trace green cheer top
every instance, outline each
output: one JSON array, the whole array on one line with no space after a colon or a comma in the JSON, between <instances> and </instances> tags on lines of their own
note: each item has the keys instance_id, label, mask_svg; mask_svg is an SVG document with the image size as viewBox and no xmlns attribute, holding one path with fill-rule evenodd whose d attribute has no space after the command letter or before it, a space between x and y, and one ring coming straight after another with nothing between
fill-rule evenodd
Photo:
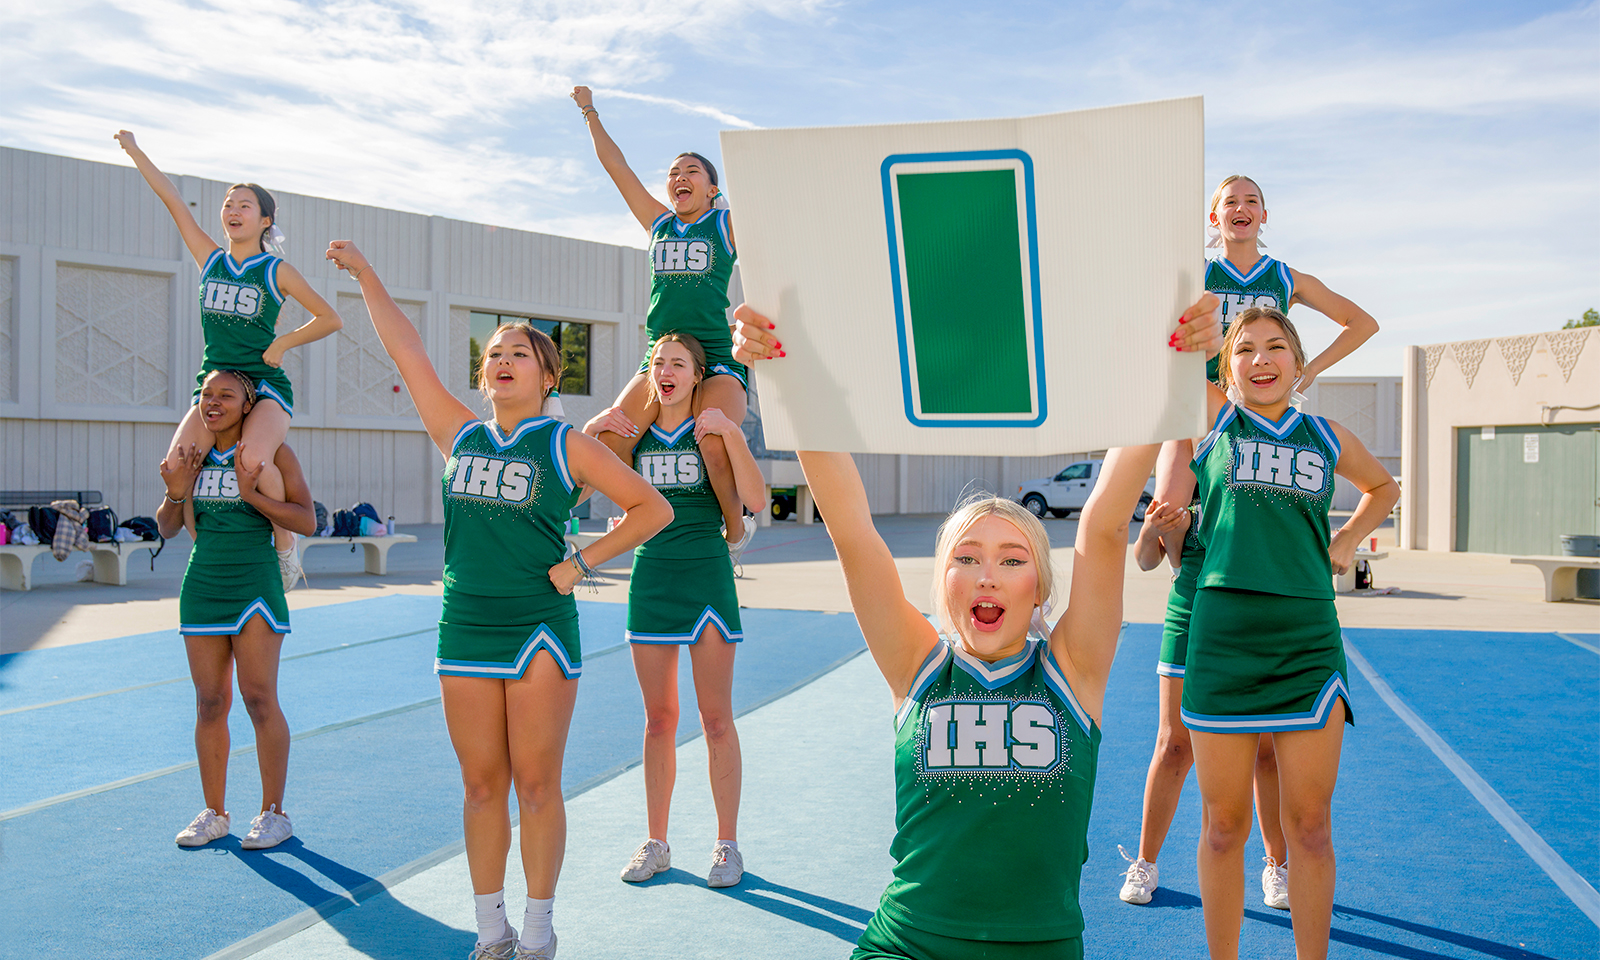
<instances>
[{"instance_id":1,"label":"green cheer top","mask_svg":"<svg viewBox=\"0 0 1600 960\"><path fill-rule=\"evenodd\" d=\"M1084 921L1078 898L1080 874L1088 853L1087 835L1101 731L1080 706L1045 641L1030 637L1023 652L993 664L974 657L946 639L937 644L919 669L896 717L896 834L891 847L895 875L881 899L878 911L897 923L946 937L1009 941L1057 940L1080 936Z\"/></svg>"},{"instance_id":2,"label":"green cheer top","mask_svg":"<svg viewBox=\"0 0 1600 960\"><path fill-rule=\"evenodd\" d=\"M1225 404L1213 429L1197 446L1192 466L1202 504L1200 538L1205 546L1205 558L1198 585L1314 599L1332 599L1329 513L1341 443L1324 418L1303 414L1291 406L1277 423L1244 407Z\"/></svg>"},{"instance_id":3,"label":"green cheer top","mask_svg":"<svg viewBox=\"0 0 1600 960\"><path fill-rule=\"evenodd\" d=\"M1292 274L1286 264L1264 255L1247 271L1242 272L1224 256L1208 261L1204 277L1204 289L1218 296L1221 302L1219 312L1224 336L1232 321L1245 310L1252 307L1272 308L1287 314L1294 289ZM1221 357L1207 359L1207 378L1217 383Z\"/></svg>"},{"instance_id":4,"label":"green cheer top","mask_svg":"<svg viewBox=\"0 0 1600 960\"><path fill-rule=\"evenodd\" d=\"M636 556L657 559L703 559L727 555L727 544L721 532L722 513L704 466L699 447L694 436L695 420L690 417L670 433L653 424L642 435L634 449L634 465L638 473L668 501L674 512L673 520L667 527L636 550Z\"/></svg>"},{"instance_id":5,"label":"green cheer top","mask_svg":"<svg viewBox=\"0 0 1600 960\"><path fill-rule=\"evenodd\" d=\"M736 254L729 239L729 210L713 208L692 223L683 223L670 211L659 216L651 227L651 294L646 323L647 334L652 340L672 331L690 334L705 344L709 358L728 352L715 349L715 344L732 342L726 311L729 305L728 289Z\"/></svg>"},{"instance_id":6,"label":"green cheer top","mask_svg":"<svg viewBox=\"0 0 1600 960\"><path fill-rule=\"evenodd\" d=\"M579 492L567 466L566 439L570 425L543 415L522 421L507 435L492 421L465 423L455 436L442 478L444 515L443 589L479 596L544 597L551 609L545 619L576 616L573 597L561 595L549 580L549 570L565 556L564 527Z\"/></svg>"},{"instance_id":7,"label":"green cheer top","mask_svg":"<svg viewBox=\"0 0 1600 960\"><path fill-rule=\"evenodd\" d=\"M275 339L278 319L284 299L278 283L278 269L283 260L265 251L238 263L221 247L214 250L201 269L199 292L204 346L201 375L218 369L239 370L259 381L288 383L281 370L267 365L261 356Z\"/></svg>"}]
</instances>

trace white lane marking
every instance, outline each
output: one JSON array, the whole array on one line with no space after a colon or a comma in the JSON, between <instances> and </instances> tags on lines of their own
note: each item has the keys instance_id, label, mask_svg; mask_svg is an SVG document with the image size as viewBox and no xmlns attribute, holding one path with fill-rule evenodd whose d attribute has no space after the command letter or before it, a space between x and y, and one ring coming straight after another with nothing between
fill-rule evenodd
<instances>
[{"instance_id":1,"label":"white lane marking","mask_svg":"<svg viewBox=\"0 0 1600 960\"><path fill-rule=\"evenodd\" d=\"M1600 647L1566 633L1557 632L1556 636L1584 649L1596 654L1600 654Z\"/></svg>"},{"instance_id":2,"label":"white lane marking","mask_svg":"<svg viewBox=\"0 0 1600 960\"><path fill-rule=\"evenodd\" d=\"M1591 921L1600 927L1600 893L1559 856L1529 824L1518 815L1501 796L1418 715L1407 705L1345 636L1344 642L1346 654L1393 712L1404 721L1556 884Z\"/></svg>"}]
</instances>

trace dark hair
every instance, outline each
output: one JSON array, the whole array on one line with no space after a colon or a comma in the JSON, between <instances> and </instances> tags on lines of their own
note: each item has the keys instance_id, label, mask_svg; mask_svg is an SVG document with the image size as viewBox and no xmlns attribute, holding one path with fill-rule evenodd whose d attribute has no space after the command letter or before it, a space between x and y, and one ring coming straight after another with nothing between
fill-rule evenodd
<instances>
[{"instance_id":1,"label":"dark hair","mask_svg":"<svg viewBox=\"0 0 1600 960\"><path fill-rule=\"evenodd\" d=\"M711 184L714 186L719 186L718 175L716 168L709 160L699 153L692 151L684 151L677 155L676 159L680 159L685 156L692 157L699 161L706 170Z\"/></svg>"},{"instance_id":2,"label":"dark hair","mask_svg":"<svg viewBox=\"0 0 1600 960\"><path fill-rule=\"evenodd\" d=\"M484 343L485 354L489 343L506 331L520 332L527 338L543 373L550 375L553 379L552 391L558 392L564 369L559 350L550 336L525 319L502 322ZM488 379L482 373L483 358L480 357L478 375L480 393L487 399ZM541 412L543 399L548 397L550 391L541 391Z\"/></svg>"},{"instance_id":3,"label":"dark hair","mask_svg":"<svg viewBox=\"0 0 1600 960\"><path fill-rule=\"evenodd\" d=\"M236 379L242 388L245 403L252 405L256 402L257 396L255 381L249 375L237 370L219 368L212 371L205 377L203 382L207 381L219 374L230 375Z\"/></svg>"},{"instance_id":4,"label":"dark hair","mask_svg":"<svg viewBox=\"0 0 1600 960\"><path fill-rule=\"evenodd\" d=\"M240 182L228 187L228 192L238 189L249 189L255 196L263 216L272 219L272 225L276 225L276 206L275 199L266 189L255 183L244 183ZM271 226L270 224L262 233L258 240L259 244L265 252L265 241Z\"/></svg>"}]
</instances>

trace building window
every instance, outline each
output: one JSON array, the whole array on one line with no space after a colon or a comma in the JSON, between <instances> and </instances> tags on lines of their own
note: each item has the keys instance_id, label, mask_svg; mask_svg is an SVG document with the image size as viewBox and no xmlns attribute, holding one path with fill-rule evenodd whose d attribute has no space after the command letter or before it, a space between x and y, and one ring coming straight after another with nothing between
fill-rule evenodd
<instances>
[{"instance_id":1,"label":"building window","mask_svg":"<svg viewBox=\"0 0 1600 960\"><path fill-rule=\"evenodd\" d=\"M495 330L503 323L525 321L549 335L557 345L564 367L564 372L558 389L561 394L571 396L590 394L589 369L590 339L590 325L585 323L549 320L541 318L474 311L470 313L469 354L470 383L474 389L478 388L482 350Z\"/></svg>"}]
</instances>

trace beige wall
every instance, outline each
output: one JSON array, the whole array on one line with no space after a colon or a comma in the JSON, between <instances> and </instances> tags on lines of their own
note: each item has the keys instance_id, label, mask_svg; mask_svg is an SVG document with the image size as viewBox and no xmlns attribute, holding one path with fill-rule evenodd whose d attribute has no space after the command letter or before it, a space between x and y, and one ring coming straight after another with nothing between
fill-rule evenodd
<instances>
[{"instance_id":1,"label":"beige wall","mask_svg":"<svg viewBox=\"0 0 1600 960\"><path fill-rule=\"evenodd\" d=\"M1600 420L1600 328L1593 327L1500 338L1407 347L1404 376L1403 459L1400 543L1404 548L1452 551L1456 527L1456 429L1463 427L1588 423Z\"/></svg>"},{"instance_id":2,"label":"beige wall","mask_svg":"<svg viewBox=\"0 0 1600 960\"><path fill-rule=\"evenodd\" d=\"M196 289L199 274L167 212L133 168L0 148L0 418L0 486L9 489L98 489L122 517L151 513L161 491L156 466L188 404L202 347ZM483 409L468 387L468 315L473 309L591 323L591 395L564 397L568 419L582 422L609 402L630 376L647 304L647 273L644 251L277 192L280 224L289 237L285 257L345 319L342 332L289 352L284 366L295 388L295 417L289 440L301 457L314 496L334 509L364 499L403 524L441 521L438 476L443 462L426 438L410 398L371 327L358 287L322 257L329 239L354 238L373 261L402 310L415 323L447 385L476 411ZM227 183L173 175L201 226L214 232ZM308 314L290 300L280 316L280 332L303 324Z\"/></svg>"}]
</instances>

